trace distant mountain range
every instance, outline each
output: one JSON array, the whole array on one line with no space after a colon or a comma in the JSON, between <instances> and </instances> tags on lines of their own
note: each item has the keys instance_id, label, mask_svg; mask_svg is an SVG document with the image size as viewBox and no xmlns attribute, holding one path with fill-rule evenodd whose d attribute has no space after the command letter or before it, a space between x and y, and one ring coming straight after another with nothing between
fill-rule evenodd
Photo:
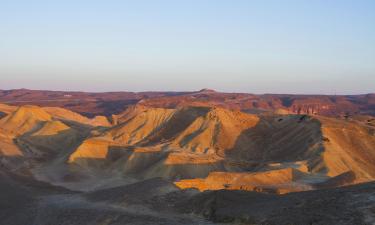
<instances>
[{"instance_id":1,"label":"distant mountain range","mask_svg":"<svg viewBox=\"0 0 375 225\"><path fill-rule=\"evenodd\" d=\"M270 111L281 110L288 113L333 116L358 115L375 115L375 94L351 95L302 95L280 94L266 94L260 95L244 93L225 93L219 92L209 89L204 89L194 92L110 92L100 93L78 92L52 91L20 89L13 90L0 90L0 103L12 105L32 105L62 107L76 112L89 117L93 117L99 115L109 116L120 113L130 106L138 103L147 106L165 108L177 108L181 106L215 106L247 112Z\"/></svg>"}]
</instances>

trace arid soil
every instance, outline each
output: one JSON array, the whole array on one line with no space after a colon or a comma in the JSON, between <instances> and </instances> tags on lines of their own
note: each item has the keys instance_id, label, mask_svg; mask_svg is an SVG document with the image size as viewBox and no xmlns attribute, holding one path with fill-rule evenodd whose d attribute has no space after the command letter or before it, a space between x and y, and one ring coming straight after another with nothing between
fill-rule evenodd
<instances>
[{"instance_id":1,"label":"arid soil","mask_svg":"<svg viewBox=\"0 0 375 225\"><path fill-rule=\"evenodd\" d=\"M145 98L133 93L129 94L136 102L110 114L94 112L90 118L75 111L50 105L46 107L18 104L0 104L0 218L1 224L46 224L218 224L222 223L241 224L355 224L375 224L375 131L374 118L371 114L371 96L342 97L335 100L338 108L332 111L292 110L300 99L317 99L322 102L328 101L325 97L304 97L277 95L281 103L280 107L273 103L272 107L243 108L250 94L233 94L217 93L211 89L190 93L148 93L149 97ZM28 95L35 95L44 100L54 97L67 97L69 93L18 90L24 94L17 97L17 91L3 91L3 98L24 101L35 101ZM349 102L359 107L361 112L335 110ZM115 96L121 98L121 93L93 95L102 97ZM89 93L74 93L88 98ZM257 98L266 99L274 97L267 95ZM228 99L235 100L230 105Z\"/></svg>"}]
</instances>

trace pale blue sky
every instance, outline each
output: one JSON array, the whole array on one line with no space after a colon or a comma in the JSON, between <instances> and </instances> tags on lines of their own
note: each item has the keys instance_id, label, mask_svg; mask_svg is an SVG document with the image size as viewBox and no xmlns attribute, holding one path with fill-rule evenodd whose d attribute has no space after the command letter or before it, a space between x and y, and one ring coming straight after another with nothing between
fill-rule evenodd
<instances>
[{"instance_id":1,"label":"pale blue sky","mask_svg":"<svg viewBox=\"0 0 375 225\"><path fill-rule=\"evenodd\" d=\"M375 92L375 1L355 0L258 0L135 0L131 1L109 0L66 0L62 1L22 0L0 0L0 89L22 88L41 89L98 91L195 90L206 87L231 92L274 93L304 93L347 94Z\"/></svg>"}]
</instances>

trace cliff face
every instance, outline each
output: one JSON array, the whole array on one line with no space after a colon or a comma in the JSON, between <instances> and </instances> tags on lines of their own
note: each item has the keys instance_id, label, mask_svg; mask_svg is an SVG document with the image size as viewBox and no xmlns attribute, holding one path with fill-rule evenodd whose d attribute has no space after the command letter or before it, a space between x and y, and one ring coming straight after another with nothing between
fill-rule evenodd
<instances>
[{"instance_id":1,"label":"cliff face","mask_svg":"<svg viewBox=\"0 0 375 225\"><path fill-rule=\"evenodd\" d=\"M322 114L326 114L330 112L334 106L333 106L329 104L321 104L317 103L309 104L300 103L300 104L297 103L290 107L289 110L290 113L298 114L317 115Z\"/></svg>"},{"instance_id":2,"label":"cliff face","mask_svg":"<svg viewBox=\"0 0 375 225\"><path fill-rule=\"evenodd\" d=\"M290 113L300 114L317 115L336 116L347 115L351 115L356 114L361 112L361 107L367 107L371 105L366 102L362 102L358 100L362 97L357 96L353 99L352 97L348 96L309 96L305 97L292 96L283 99L283 106L287 108Z\"/></svg>"}]
</instances>

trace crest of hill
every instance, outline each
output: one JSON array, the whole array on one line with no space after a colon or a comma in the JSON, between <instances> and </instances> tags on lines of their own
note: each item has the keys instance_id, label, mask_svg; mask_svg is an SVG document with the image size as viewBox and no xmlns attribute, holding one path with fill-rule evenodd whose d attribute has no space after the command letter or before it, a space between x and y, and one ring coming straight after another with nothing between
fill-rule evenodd
<instances>
[{"instance_id":1,"label":"crest of hill","mask_svg":"<svg viewBox=\"0 0 375 225\"><path fill-rule=\"evenodd\" d=\"M54 117L59 119L68 120L88 125L95 126L111 126L111 125L107 118L103 116L97 116L92 119L90 119L86 117L74 112L63 108L55 107L44 107L43 109L47 112Z\"/></svg>"},{"instance_id":2,"label":"crest of hill","mask_svg":"<svg viewBox=\"0 0 375 225\"><path fill-rule=\"evenodd\" d=\"M154 133L169 120L175 111L176 110L170 109L154 108L150 108L143 111L138 112L138 109L134 109L139 113L132 117L126 120L122 123L118 125L106 132L105 136L109 137L116 142L119 142L125 144L134 144L139 142L143 140L151 134Z\"/></svg>"},{"instance_id":3,"label":"crest of hill","mask_svg":"<svg viewBox=\"0 0 375 225\"><path fill-rule=\"evenodd\" d=\"M243 131L255 126L259 120L257 116L240 112L215 107L208 110L207 113L198 117L182 132L178 136L173 142L176 145L180 147L190 149L195 152L204 153L218 153L223 154L223 151L231 149L234 145L237 139Z\"/></svg>"},{"instance_id":4,"label":"crest of hill","mask_svg":"<svg viewBox=\"0 0 375 225\"><path fill-rule=\"evenodd\" d=\"M149 108L140 104L134 104L136 105L129 106L126 110L121 113L116 115L112 115L112 118L113 124L117 125L118 124L124 123L133 118L139 114L147 110Z\"/></svg>"},{"instance_id":5,"label":"crest of hill","mask_svg":"<svg viewBox=\"0 0 375 225\"><path fill-rule=\"evenodd\" d=\"M183 150L186 154L194 153L190 158L182 154L167 154L163 165L185 164L190 164L201 161L201 157L195 158L194 154L204 154L216 153L220 150L223 152L233 147L237 137L241 134L243 130L248 129L256 125L259 119L257 116L229 110L217 108L199 107L185 107L177 110L169 109L151 108L135 116L126 122L116 126L95 137L89 139L82 143L70 157L69 162L73 162L77 159L93 158L102 159L107 158L109 146L125 146L130 145L157 146L161 144L165 144L169 145L171 149ZM149 154L139 152L134 155L155 155L156 161L160 161L160 153ZM217 163L217 157L204 159L202 165L205 163Z\"/></svg>"},{"instance_id":6,"label":"crest of hill","mask_svg":"<svg viewBox=\"0 0 375 225\"><path fill-rule=\"evenodd\" d=\"M191 107L183 107L179 108L174 111L173 115L167 123L166 123L159 129L157 133L154 133L148 137L148 144L158 143L163 142L169 141L175 138L182 132L187 128L198 118L208 113L208 111L211 109L207 107L189 106Z\"/></svg>"},{"instance_id":7,"label":"crest of hill","mask_svg":"<svg viewBox=\"0 0 375 225\"><path fill-rule=\"evenodd\" d=\"M200 90L199 89L198 93L216 93L218 92L213 89L205 88Z\"/></svg>"},{"instance_id":8,"label":"crest of hill","mask_svg":"<svg viewBox=\"0 0 375 225\"><path fill-rule=\"evenodd\" d=\"M14 134L21 134L34 128L42 122L47 121L51 121L52 119L51 115L49 114L41 108L36 106L31 106L27 105L20 107L16 110L0 120L0 125L2 129Z\"/></svg>"},{"instance_id":9,"label":"crest of hill","mask_svg":"<svg viewBox=\"0 0 375 225\"><path fill-rule=\"evenodd\" d=\"M180 148L187 148L197 152L213 151L216 149L229 149L233 146L236 139L242 131L256 125L259 119L257 116L236 111L233 111L221 108L201 107L185 107L177 109L147 108L141 107L136 107L126 111L121 118L128 118L120 121L125 121L107 132L106 137L110 136L114 141L126 144L133 144L141 142L146 145L153 143L168 142L172 141L172 144Z\"/></svg>"},{"instance_id":10,"label":"crest of hill","mask_svg":"<svg viewBox=\"0 0 375 225\"><path fill-rule=\"evenodd\" d=\"M191 148L194 152L198 148L220 148L227 149L231 148L236 138L242 131L255 125L259 119L257 116L219 108L201 107L185 107L177 109L149 108L143 108L139 112L139 108L133 108L136 112L127 111L125 115L133 115L125 122L121 123L103 132L102 134L96 135L95 139L105 140L111 142L121 145L126 145L141 144L145 146L163 143L172 144L179 148Z\"/></svg>"}]
</instances>

